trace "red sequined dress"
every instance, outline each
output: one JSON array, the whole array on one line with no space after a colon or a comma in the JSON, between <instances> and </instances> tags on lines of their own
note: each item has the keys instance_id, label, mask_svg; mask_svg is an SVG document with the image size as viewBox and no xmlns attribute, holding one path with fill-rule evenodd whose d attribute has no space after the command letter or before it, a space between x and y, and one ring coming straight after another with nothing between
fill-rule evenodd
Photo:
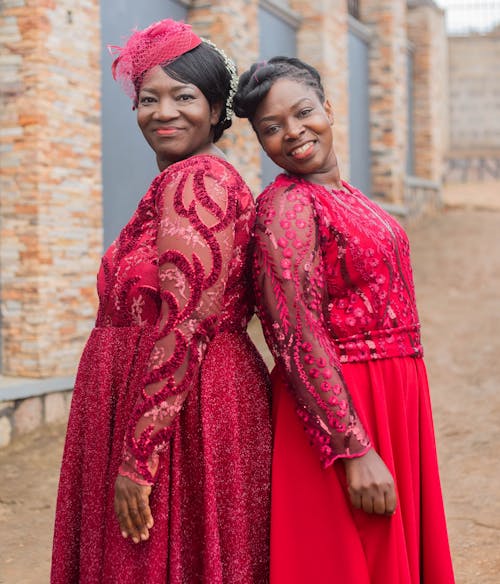
<instances>
[{"instance_id":1,"label":"red sequined dress","mask_svg":"<svg viewBox=\"0 0 500 584\"><path fill-rule=\"evenodd\" d=\"M423 360L407 237L398 223L359 191L344 182L344 190L331 191L297 177L280 175L258 199L254 272L258 311L267 341L278 365L273 373L273 419L274 441L272 476L271 545L271 584L452 584L453 578L438 470L428 384ZM344 466L340 459L363 454L372 444L395 477L399 506L393 517L368 514L351 506L347 493Z\"/></svg>"},{"instance_id":2,"label":"red sequined dress","mask_svg":"<svg viewBox=\"0 0 500 584\"><path fill-rule=\"evenodd\" d=\"M194 584L265 583L268 579L271 433L268 375L260 357L245 331L253 309L251 287L247 279L255 208L250 191L230 164L214 156L196 156L171 166L155 179L129 222L105 254L98 277L99 307L96 323L81 358L72 403L61 473L56 515L51 583ZM122 538L113 507L115 478L119 472L153 488L150 500L155 523L149 541L136 544Z\"/></svg>"}]
</instances>

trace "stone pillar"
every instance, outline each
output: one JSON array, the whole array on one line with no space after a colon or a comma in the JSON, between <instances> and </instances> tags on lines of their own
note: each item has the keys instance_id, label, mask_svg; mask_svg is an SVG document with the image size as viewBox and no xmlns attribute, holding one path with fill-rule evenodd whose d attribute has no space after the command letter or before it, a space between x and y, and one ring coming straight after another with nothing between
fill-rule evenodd
<instances>
[{"instance_id":1,"label":"stone pillar","mask_svg":"<svg viewBox=\"0 0 500 584\"><path fill-rule=\"evenodd\" d=\"M407 79L406 0L361 0L361 21L372 29L373 37L370 45L369 62L370 92L370 124L372 163L372 193L374 197L390 203L400 203L404 195L404 180L406 171L407 105Z\"/></svg>"},{"instance_id":2,"label":"stone pillar","mask_svg":"<svg viewBox=\"0 0 500 584\"><path fill-rule=\"evenodd\" d=\"M348 61L348 31L347 4L345 0L322 0L306 3L301 0L290 0L290 6L301 16L303 20L298 32L298 57L317 68L321 74L326 94L332 104L335 118L334 123L334 143L342 177L348 180L349 166L349 118Z\"/></svg>"},{"instance_id":3,"label":"stone pillar","mask_svg":"<svg viewBox=\"0 0 500 584\"><path fill-rule=\"evenodd\" d=\"M38 377L59 376L72 374L95 314L95 270L102 247L101 203L100 122L99 5L98 0L3 0L0 15L0 152L1 226L0 249L0 277L2 344L2 371L4 375Z\"/></svg>"},{"instance_id":4,"label":"stone pillar","mask_svg":"<svg viewBox=\"0 0 500 584\"><path fill-rule=\"evenodd\" d=\"M412 0L408 5L408 38L415 45L413 82L414 114L413 124L414 128L415 176L441 183L443 173L443 163L448 144L449 116L447 46L444 12L433 3L425 0Z\"/></svg>"},{"instance_id":5,"label":"stone pillar","mask_svg":"<svg viewBox=\"0 0 500 584\"><path fill-rule=\"evenodd\" d=\"M258 0L218 0L208 3L204 0L193 0L188 13L188 21L193 27L196 33L209 39L222 49L237 63L239 72L246 70L259 56ZM247 120L241 120L235 117L231 128L221 140L219 145L226 153L229 159L241 173L247 183L256 195L260 190L260 147L253 131Z\"/></svg>"}]
</instances>

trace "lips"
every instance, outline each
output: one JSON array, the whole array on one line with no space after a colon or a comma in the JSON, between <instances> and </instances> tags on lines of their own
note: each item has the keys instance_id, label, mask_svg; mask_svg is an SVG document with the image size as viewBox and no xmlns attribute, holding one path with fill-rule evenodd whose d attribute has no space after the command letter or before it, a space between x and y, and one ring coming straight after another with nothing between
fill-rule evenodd
<instances>
[{"instance_id":1,"label":"lips","mask_svg":"<svg viewBox=\"0 0 500 584\"><path fill-rule=\"evenodd\" d=\"M293 158L298 160L306 158L312 153L315 143L312 139L299 146L290 151L290 156Z\"/></svg>"},{"instance_id":2,"label":"lips","mask_svg":"<svg viewBox=\"0 0 500 584\"><path fill-rule=\"evenodd\" d=\"M154 130L154 132L160 136L171 136L179 132L181 130L180 129L176 127L172 127L168 126L170 127L161 127Z\"/></svg>"}]
</instances>

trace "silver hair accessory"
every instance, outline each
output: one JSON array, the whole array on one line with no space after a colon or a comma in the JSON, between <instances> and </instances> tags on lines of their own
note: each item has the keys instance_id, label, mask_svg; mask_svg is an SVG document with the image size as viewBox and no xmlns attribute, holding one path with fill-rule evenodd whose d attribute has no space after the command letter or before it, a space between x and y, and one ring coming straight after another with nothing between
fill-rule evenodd
<instances>
[{"instance_id":1,"label":"silver hair accessory","mask_svg":"<svg viewBox=\"0 0 500 584\"><path fill-rule=\"evenodd\" d=\"M224 121L230 121L234 113L233 110L233 99L238 87L239 79L234 61L227 56L225 52L208 39L202 37L202 40L219 53L223 60L226 68L231 75L229 93L225 104L226 114Z\"/></svg>"}]
</instances>

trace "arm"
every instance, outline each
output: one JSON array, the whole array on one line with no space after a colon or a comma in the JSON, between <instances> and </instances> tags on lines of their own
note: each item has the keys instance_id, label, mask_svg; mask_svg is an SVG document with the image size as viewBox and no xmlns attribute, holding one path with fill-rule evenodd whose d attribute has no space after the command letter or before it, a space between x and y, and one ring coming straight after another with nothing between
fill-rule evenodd
<instances>
[{"instance_id":1,"label":"arm","mask_svg":"<svg viewBox=\"0 0 500 584\"><path fill-rule=\"evenodd\" d=\"M132 514L138 516L137 527L148 523L133 506L138 493L149 493L158 466L159 456L175 429L175 420L197 375L208 342L213 335L219 316L232 253L236 204L234 196L229 193L222 178L217 179L194 161L165 174L165 180L159 184L158 210L159 218L157 241L159 281L162 301L158 327L158 337L151 353L143 385L126 432L123 458L117 482L118 490L115 499L115 508L119 517L128 515L123 501L129 498L123 490L130 492ZM134 535L126 517L120 520L122 531Z\"/></svg>"},{"instance_id":2,"label":"arm","mask_svg":"<svg viewBox=\"0 0 500 584\"><path fill-rule=\"evenodd\" d=\"M336 459L360 456L370 448L370 441L356 413L342 376L340 365L325 317L325 309L328 301L319 239L312 201L295 186L266 192L258 207L254 269L258 308L267 341L274 356L288 380L288 385L297 402L297 412L305 424L308 435L317 448L324 466L330 466Z\"/></svg>"}]
</instances>

